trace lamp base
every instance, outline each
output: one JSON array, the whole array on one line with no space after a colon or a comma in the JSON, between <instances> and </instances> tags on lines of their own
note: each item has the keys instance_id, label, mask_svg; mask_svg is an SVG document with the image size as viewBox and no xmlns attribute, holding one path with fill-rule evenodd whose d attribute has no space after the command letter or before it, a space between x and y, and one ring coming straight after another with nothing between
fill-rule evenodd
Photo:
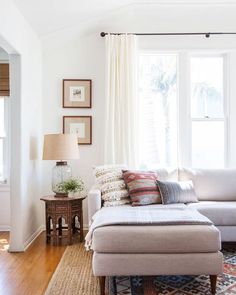
<instances>
[{"instance_id":1,"label":"lamp base","mask_svg":"<svg viewBox=\"0 0 236 295\"><path fill-rule=\"evenodd\" d=\"M63 183L71 179L72 175L71 168L67 163L66 161L57 161L56 163L56 167L55 165L52 172L52 190L55 194L55 197L59 198L68 197L68 191L67 193L65 188L64 190Z\"/></svg>"},{"instance_id":2,"label":"lamp base","mask_svg":"<svg viewBox=\"0 0 236 295\"><path fill-rule=\"evenodd\" d=\"M66 166L67 165L67 161L57 161L56 164L56 166Z\"/></svg>"}]
</instances>

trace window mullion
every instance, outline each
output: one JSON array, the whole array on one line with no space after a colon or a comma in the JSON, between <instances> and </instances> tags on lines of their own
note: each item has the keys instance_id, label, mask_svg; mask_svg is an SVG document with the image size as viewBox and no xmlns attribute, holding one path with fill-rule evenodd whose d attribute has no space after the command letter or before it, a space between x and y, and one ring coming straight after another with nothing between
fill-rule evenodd
<instances>
[{"instance_id":1,"label":"window mullion","mask_svg":"<svg viewBox=\"0 0 236 295\"><path fill-rule=\"evenodd\" d=\"M191 118L191 121L202 121L206 122L217 121L225 121L225 118Z\"/></svg>"},{"instance_id":2,"label":"window mullion","mask_svg":"<svg viewBox=\"0 0 236 295\"><path fill-rule=\"evenodd\" d=\"M230 151L230 126L229 121L230 123L229 117L230 91L230 78L229 80L230 75L229 70L230 72L230 60L229 62L230 57L229 52L228 54L224 54L223 59L223 78L224 98L224 129L225 139L224 137L225 143L225 156L224 154L225 162L225 166L226 168L230 167L230 156L231 158Z\"/></svg>"},{"instance_id":3,"label":"window mullion","mask_svg":"<svg viewBox=\"0 0 236 295\"><path fill-rule=\"evenodd\" d=\"M178 137L179 143L178 141L179 151L179 166L191 167L191 128L190 105L190 99L189 101L190 93L190 75L189 58L187 52L181 52L179 55L179 103L178 114L179 120Z\"/></svg>"},{"instance_id":4,"label":"window mullion","mask_svg":"<svg viewBox=\"0 0 236 295\"><path fill-rule=\"evenodd\" d=\"M10 119L9 112L10 114L9 108L10 110L10 104L9 97L6 97L4 101L4 115L5 123L4 121L5 126L5 130L4 147L4 179L8 184L9 182L9 175L10 159L10 155L9 151L10 147L10 138L9 134L10 126Z\"/></svg>"}]
</instances>

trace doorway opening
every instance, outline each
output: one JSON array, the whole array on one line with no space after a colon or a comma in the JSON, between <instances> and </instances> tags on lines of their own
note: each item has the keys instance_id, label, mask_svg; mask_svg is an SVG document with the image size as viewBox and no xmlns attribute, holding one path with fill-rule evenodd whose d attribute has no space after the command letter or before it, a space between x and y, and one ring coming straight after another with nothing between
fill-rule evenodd
<instances>
[{"instance_id":1,"label":"doorway opening","mask_svg":"<svg viewBox=\"0 0 236 295\"><path fill-rule=\"evenodd\" d=\"M7 250L9 245L4 237L4 236L9 236L10 228L10 104L9 100L10 94L10 74L9 55L4 49L0 47L0 198L1 202L0 215L0 230L3 237L0 241L0 248L3 250Z\"/></svg>"}]
</instances>

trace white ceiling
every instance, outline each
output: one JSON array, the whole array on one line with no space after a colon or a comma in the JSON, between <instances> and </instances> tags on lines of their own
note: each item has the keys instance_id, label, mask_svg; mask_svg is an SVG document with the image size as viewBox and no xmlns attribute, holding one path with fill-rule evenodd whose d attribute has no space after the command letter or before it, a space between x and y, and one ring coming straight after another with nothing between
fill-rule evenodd
<instances>
[{"instance_id":1,"label":"white ceiling","mask_svg":"<svg viewBox=\"0 0 236 295\"><path fill-rule=\"evenodd\" d=\"M141 4L146 7L151 6L154 4L167 5L190 5L236 5L236 0L153 0L151 3L146 0L65 0L14 0L19 9L39 36L44 36L57 31L76 25L81 25L85 22L95 19L105 17L110 13L116 10L135 4Z\"/></svg>"},{"instance_id":2,"label":"white ceiling","mask_svg":"<svg viewBox=\"0 0 236 295\"><path fill-rule=\"evenodd\" d=\"M109 13L111 10L118 9L131 3L133 0L65 0L14 0L18 7L22 13L32 26L37 33L42 36L43 35L51 33L55 31L60 30L73 25L76 25L82 22L98 17L103 14Z\"/></svg>"}]
</instances>

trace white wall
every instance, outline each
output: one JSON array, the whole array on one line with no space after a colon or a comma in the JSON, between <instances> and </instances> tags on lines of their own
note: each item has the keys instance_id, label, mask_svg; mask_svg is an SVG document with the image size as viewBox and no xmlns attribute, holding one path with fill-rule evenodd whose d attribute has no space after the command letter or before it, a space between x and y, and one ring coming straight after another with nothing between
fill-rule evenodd
<instances>
[{"instance_id":1,"label":"white wall","mask_svg":"<svg viewBox=\"0 0 236 295\"><path fill-rule=\"evenodd\" d=\"M93 115L93 145L80 146L80 159L77 161L70 161L75 175L80 175L84 180L88 189L92 184L92 171L91 167L102 163L102 154L103 148L102 143L104 118L103 120L105 91L104 84L104 41L97 34L93 34L80 39L76 39L54 51L45 51L43 55L43 134L62 132L62 119L63 115ZM62 78L72 78L92 79L92 109L62 109ZM43 161L43 194L51 193L51 171L55 162ZM87 210L85 210L85 225L87 225Z\"/></svg>"},{"instance_id":2,"label":"white wall","mask_svg":"<svg viewBox=\"0 0 236 295\"><path fill-rule=\"evenodd\" d=\"M9 186L7 186L3 185L5 186L0 187L0 200L1 204L0 213L0 231L6 231L10 230L10 193Z\"/></svg>"},{"instance_id":3,"label":"white wall","mask_svg":"<svg viewBox=\"0 0 236 295\"><path fill-rule=\"evenodd\" d=\"M103 147L105 87L104 75L105 67L105 40L99 36L101 31L115 32L152 32L199 31L232 31L236 26L235 12L236 6L215 5L212 7L208 5L178 5L159 5L138 5L130 6L95 20L91 23L87 22L80 26L75 26L43 37L43 133L62 132L62 115L93 115L93 146L80 146L81 158L77 163L73 162L74 173L82 176L89 188L93 182L92 165L103 163ZM218 36L207 39L203 37L163 37L140 37L140 49L172 49L231 48L236 48L236 36ZM93 80L93 108L89 110L77 109L62 109L61 96L62 78L88 78ZM44 193L50 192L51 163L43 163L43 189ZM85 203L85 224L87 224L87 207Z\"/></svg>"},{"instance_id":4,"label":"white wall","mask_svg":"<svg viewBox=\"0 0 236 295\"><path fill-rule=\"evenodd\" d=\"M10 250L15 251L22 251L28 244L40 228L42 221L42 206L39 200L40 194L40 165L39 156L41 148L41 45L40 41L19 11L11 0L0 0L0 46L9 53L10 65L11 95L11 168L10 174L11 208L11 233Z\"/></svg>"}]
</instances>

